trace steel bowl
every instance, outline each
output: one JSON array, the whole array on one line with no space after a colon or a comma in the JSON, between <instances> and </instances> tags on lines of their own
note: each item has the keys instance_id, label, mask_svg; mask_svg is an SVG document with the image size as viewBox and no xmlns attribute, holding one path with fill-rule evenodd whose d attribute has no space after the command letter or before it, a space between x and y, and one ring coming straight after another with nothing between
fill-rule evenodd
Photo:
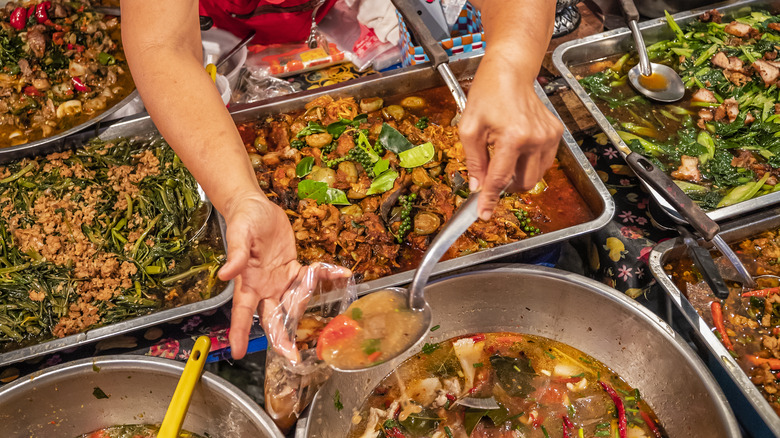
<instances>
[{"instance_id":1,"label":"steel bowl","mask_svg":"<svg viewBox=\"0 0 780 438\"><path fill-rule=\"evenodd\" d=\"M426 297L433 311L433 324L440 326L424 342L440 342L458 335L481 332L517 332L547 337L575 347L601 361L642 392L644 398L654 410L670 437L741 437L736 420L723 394L708 370L687 344L661 319L623 294L600 283L575 274L554 269L523 265L492 265L486 269L447 278L426 287ZM314 398L308 416L299 423L296 438L346 437L354 410L359 409L366 397L379 381L391 372L393 364L387 363L362 373L336 373ZM334 405L334 394L338 389L343 407L339 412ZM404 359L420 350L405 353Z\"/></svg>"},{"instance_id":2,"label":"steel bowl","mask_svg":"<svg viewBox=\"0 0 780 438\"><path fill-rule=\"evenodd\" d=\"M5 438L39 437L52 438L71 438L99 429L114 425L131 424L160 424L184 366L179 362L158 358L124 355L80 360L56 366L21 379L0 389L0 434ZM225 380L206 371L196 387L183 427L187 430L216 438L227 437L284 438L263 410L250 398ZM96 388L102 390L108 398L98 398Z\"/></svg>"}]
</instances>

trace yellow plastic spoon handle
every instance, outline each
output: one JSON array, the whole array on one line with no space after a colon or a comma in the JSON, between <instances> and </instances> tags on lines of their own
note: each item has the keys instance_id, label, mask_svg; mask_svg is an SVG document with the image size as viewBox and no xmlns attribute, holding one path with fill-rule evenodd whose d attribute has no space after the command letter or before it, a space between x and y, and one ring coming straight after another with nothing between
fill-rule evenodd
<instances>
[{"instance_id":1,"label":"yellow plastic spoon handle","mask_svg":"<svg viewBox=\"0 0 780 438\"><path fill-rule=\"evenodd\" d=\"M206 66L206 70L207 72L210 76L213 82L216 82L217 72L217 67L213 64L211 63Z\"/></svg>"},{"instance_id":2,"label":"yellow plastic spoon handle","mask_svg":"<svg viewBox=\"0 0 780 438\"><path fill-rule=\"evenodd\" d=\"M197 339L172 397L161 426L157 435L158 438L176 438L178 437L186 415L194 388L200 377L207 359L211 344L210 338L206 336L202 336Z\"/></svg>"}]
</instances>

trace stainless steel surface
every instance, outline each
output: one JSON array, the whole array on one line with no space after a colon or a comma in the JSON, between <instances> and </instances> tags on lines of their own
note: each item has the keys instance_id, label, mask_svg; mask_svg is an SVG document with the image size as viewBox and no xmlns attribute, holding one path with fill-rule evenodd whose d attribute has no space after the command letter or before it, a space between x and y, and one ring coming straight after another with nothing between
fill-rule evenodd
<instances>
[{"instance_id":1,"label":"stainless steel surface","mask_svg":"<svg viewBox=\"0 0 780 438\"><path fill-rule=\"evenodd\" d=\"M256 33L253 29L252 31L234 46L229 52L222 56L220 58L215 65L217 69L227 62L230 58L249 43L255 37Z\"/></svg>"},{"instance_id":2,"label":"stainless steel surface","mask_svg":"<svg viewBox=\"0 0 780 438\"><path fill-rule=\"evenodd\" d=\"M638 65L640 73L645 76L649 76L652 75L653 71L642 35L636 20L630 20L629 25L637 52L639 56L639 63Z\"/></svg>"},{"instance_id":3,"label":"stainless steel surface","mask_svg":"<svg viewBox=\"0 0 780 438\"><path fill-rule=\"evenodd\" d=\"M628 73L628 78L632 86L646 96L654 100L662 102L675 102L683 98L685 93L685 89L682 80L675 70L665 65L655 63L651 63L652 71L656 74L663 76L667 84L666 89L654 90L648 89L641 83L639 70L638 66L633 67Z\"/></svg>"},{"instance_id":4,"label":"stainless steel surface","mask_svg":"<svg viewBox=\"0 0 780 438\"><path fill-rule=\"evenodd\" d=\"M711 241L730 262L736 270L742 281L743 287L754 289L756 284L752 276L736 254L723 239L721 235L716 235Z\"/></svg>"},{"instance_id":5,"label":"stainless steel surface","mask_svg":"<svg viewBox=\"0 0 780 438\"><path fill-rule=\"evenodd\" d=\"M0 352L0 366L29 359L94 342L113 336L152 326L163 322L181 318L200 313L220 307L232 298L234 285L231 280L224 289L208 299L174 308L159 311L146 315L97 328L81 333L6 352ZM131 118L127 121L117 123L100 135L103 140L156 133L154 126L148 116L139 116ZM42 146L38 149L29 149L24 151L25 156L31 156L70 149L77 147L90 138L94 137L94 133L88 132L71 138L61 143L50 143ZM212 214L210 221L218 228L225 248L226 225L223 217L218 214ZM122 125L126 130L118 129Z\"/></svg>"},{"instance_id":6,"label":"stainless steel surface","mask_svg":"<svg viewBox=\"0 0 780 438\"><path fill-rule=\"evenodd\" d=\"M160 358L123 355L80 360L56 366L23 378L0 389L0 427L3 438L27 438L31 437L70 438L102 428L125 424L158 424L162 421L169 401L184 367L182 363ZM214 374L206 372L196 386L188 413L183 426L186 430L215 437L238 437L283 438L283 436L260 406L237 388ZM93 394L94 388L100 388L109 398L98 399Z\"/></svg>"},{"instance_id":7,"label":"stainless steel surface","mask_svg":"<svg viewBox=\"0 0 780 438\"><path fill-rule=\"evenodd\" d=\"M472 192L440 231L424 254L420 264L415 271L413 279L409 289L409 307L414 310L423 310L426 306L424 291L435 265L462 234L478 219L478 210L479 192Z\"/></svg>"},{"instance_id":8,"label":"stainless steel surface","mask_svg":"<svg viewBox=\"0 0 780 438\"><path fill-rule=\"evenodd\" d=\"M576 189L593 211L594 219L585 223L560 230L546 233L517 242L488 249L454 259L438 263L432 274L437 275L461 269L485 262L518 254L524 251L549 245L600 229L610 221L615 211L614 201L604 185L569 132L565 130L557 154L561 166ZM330 95L334 97L353 97L357 99L367 97L388 97L445 85L439 74L426 64L405 69L372 75L342 84L317 89L252 104L233 106L231 112L236 123L251 121L263 117L302 109L306 103L322 95ZM407 271L356 285L359 294L408 283L412 280L413 271ZM472 78L479 64L480 55L448 63L457 79L466 80ZM148 118L142 118L130 123L122 123L115 125L107 131L116 136L127 135L142 128L145 123L151 124ZM555 115L555 110L538 84L535 89L539 97Z\"/></svg>"},{"instance_id":9,"label":"stainless steel surface","mask_svg":"<svg viewBox=\"0 0 780 438\"><path fill-rule=\"evenodd\" d=\"M454 98L458 109L458 113L462 113L465 109L466 105L466 96L459 82L449 66L449 63L444 63L437 66L437 70L442 77L447 86Z\"/></svg>"},{"instance_id":10,"label":"stainless steel surface","mask_svg":"<svg viewBox=\"0 0 780 438\"><path fill-rule=\"evenodd\" d=\"M606 118L575 77L570 68L574 66L584 64L633 50L630 32L628 28L621 28L561 44L553 53L553 62L569 86L583 103L613 144L622 152L628 148ZM708 212L708 216L716 221L722 221L740 216L763 208L780 201L780 191L740 203ZM759 8L776 12L780 9L780 0L744 0L720 5L719 10L738 17L747 14L747 7ZM651 43L666 39L674 38L673 32L669 30L665 18L647 20L639 25L645 41ZM683 25L696 19L703 12L714 7L708 6L695 10L674 15L676 23ZM658 193L651 189L654 198L670 216L680 223L685 222Z\"/></svg>"},{"instance_id":11,"label":"stainless steel surface","mask_svg":"<svg viewBox=\"0 0 780 438\"><path fill-rule=\"evenodd\" d=\"M702 341L713 358L710 366L724 388L734 388L732 406L739 417L743 418L742 423L756 436L780 436L780 419L756 387L715 335L709 325L699 314L682 292L666 274L663 267L672 260L676 260L684 256L685 250L673 239L658 244L650 254L649 263L651 271L670 299L680 311ZM763 231L780 227L780 208L776 207L767 211L744 217L725 226L721 235L726 242L737 242Z\"/></svg>"},{"instance_id":12,"label":"stainless steel surface","mask_svg":"<svg viewBox=\"0 0 780 438\"><path fill-rule=\"evenodd\" d=\"M631 385L639 388L644 398L657 414L670 437L741 437L735 418L712 376L690 348L668 325L650 311L621 293L593 280L560 270L524 265L487 266L483 270L444 279L428 286L426 296L433 311L434 321L440 328L428 335L424 342L440 342L455 336L480 332L510 331L548 337L575 347L608 365ZM299 423L296 438L346 437L354 410L359 409L368 394L395 366L391 363L386 363L359 374L334 374L314 398L308 416ZM332 398L337 389L344 407L340 412L335 409ZM401 358L409 357L419 351L411 351Z\"/></svg>"}]
</instances>

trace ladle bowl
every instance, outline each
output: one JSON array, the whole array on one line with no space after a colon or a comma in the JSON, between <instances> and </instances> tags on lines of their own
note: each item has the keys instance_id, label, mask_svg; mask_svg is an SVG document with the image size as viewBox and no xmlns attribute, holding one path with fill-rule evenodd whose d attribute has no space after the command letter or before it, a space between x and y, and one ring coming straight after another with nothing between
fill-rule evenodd
<instances>
[{"instance_id":1,"label":"ladle bowl","mask_svg":"<svg viewBox=\"0 0 780 438\"><path fill-rule=\"evenodd\" d=\"M685 93L685 88L682 80L675 70L665 65L650 62L651 72L649 76L643 75L639 63L628 71L628 79L631 84L637 91L651 99L661 102L674 102L682 99Z\"/></svg>"}]
</instances>

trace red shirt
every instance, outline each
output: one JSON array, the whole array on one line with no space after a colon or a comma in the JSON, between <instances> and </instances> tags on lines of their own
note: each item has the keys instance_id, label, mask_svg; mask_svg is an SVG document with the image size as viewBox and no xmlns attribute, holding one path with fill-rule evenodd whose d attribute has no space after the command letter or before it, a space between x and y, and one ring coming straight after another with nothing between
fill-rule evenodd
<instances>
[{"instance_id":1,"label":"red shirt","mask_svg":"<svg viewBox=\"0 0 780 438\"><path fill-rule=\"evenodd\" d=\"M242 38L252 30L256 30L256 36L253 43L268 44L299 42L308 38L310 31L314 0L199 0L200 15L206 15L212 18L216 27L229 31ZM317 12L317 21L321 20L337 0L326 0Z\"/></svg>"}]
</instances>

